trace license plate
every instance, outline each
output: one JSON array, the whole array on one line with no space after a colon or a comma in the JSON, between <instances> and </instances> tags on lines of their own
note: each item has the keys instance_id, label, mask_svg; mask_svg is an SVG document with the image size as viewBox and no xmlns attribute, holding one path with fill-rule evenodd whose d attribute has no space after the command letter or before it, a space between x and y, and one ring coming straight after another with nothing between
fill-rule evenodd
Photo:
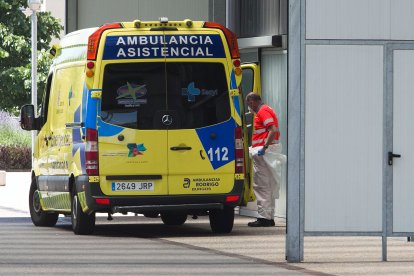
<instances>
[{"instance_id":1,"label":"license plate","mask_svg":"<svg viewBox=\"0 0 414 276\"><path fill-rule=\"evenodd\" d=\"M150 181L143 181L139 182L112 182L112 191L154 191L154 182Z\"/></svg>"}]
</instances>

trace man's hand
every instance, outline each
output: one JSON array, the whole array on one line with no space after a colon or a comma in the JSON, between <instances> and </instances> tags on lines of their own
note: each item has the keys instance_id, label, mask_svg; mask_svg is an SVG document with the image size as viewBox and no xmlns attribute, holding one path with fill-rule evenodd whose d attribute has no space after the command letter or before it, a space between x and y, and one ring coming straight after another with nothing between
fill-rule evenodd
<instances>
[{"instance_id":1,"label":"man's hand","mask_svg":"<svg viewBox=\"0 0 414 276\"><path fill-rule=\"evenodd\" d=\"M258 152L258 156L262 156L265 155L266 147L262 147Z\"/></svg>"}]
</instances>

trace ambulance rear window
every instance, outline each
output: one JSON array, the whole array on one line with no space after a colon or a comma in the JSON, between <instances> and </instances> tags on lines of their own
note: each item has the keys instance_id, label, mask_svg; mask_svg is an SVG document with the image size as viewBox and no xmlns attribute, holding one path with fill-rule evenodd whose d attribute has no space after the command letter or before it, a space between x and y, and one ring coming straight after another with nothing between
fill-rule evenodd
<instances>
[{"instance_id":1,"label":"ambulance rear window","mask_svg":"<svg viewBox=\"0 0 414 276\"><path fill-rule=\"evenodd\" d=\"M110 64L105 67L103 85L101 112L101 119L108 123L135 129L190 129L204 127L226 121L230 118L230 102L226 77L224 67L222 63L171 62L164 63L145 62L139 63ZM170 124L163 122L164 115L169 115L172 120Z\"/></svg>"}]
</instances>

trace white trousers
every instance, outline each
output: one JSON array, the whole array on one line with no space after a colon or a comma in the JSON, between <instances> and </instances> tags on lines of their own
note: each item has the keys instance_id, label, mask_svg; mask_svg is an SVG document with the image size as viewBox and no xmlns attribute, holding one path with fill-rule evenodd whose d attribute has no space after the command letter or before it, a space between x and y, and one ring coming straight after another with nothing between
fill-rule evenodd
<instances>
[{"instance_id":1,"label":"white trousers","mask_svg":"<svg viewBox=\"0 0 414 276\"><path fill-rule=\"evenodd\" d=\"M250 155L253 161L253 168L254 172L253 179L253 187L257 202L258 212L258 218L274 219L275 209L275 199L279 198L279 194L281 178L281 162L286 162L286 156L281 154L282 150L282 144L274 144L269 146L264 156L258 156L257 153L262 147L260 146L252 148L250 146L249 151Z\"/></svg>"}]
</instances>

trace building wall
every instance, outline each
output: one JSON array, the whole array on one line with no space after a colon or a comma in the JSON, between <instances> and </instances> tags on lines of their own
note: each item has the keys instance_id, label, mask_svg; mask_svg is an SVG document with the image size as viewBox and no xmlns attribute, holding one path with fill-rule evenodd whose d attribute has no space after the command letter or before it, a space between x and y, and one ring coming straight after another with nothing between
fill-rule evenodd
<instances>
[{"instance_id":1,"label":"building wall","mask_svg":"<svg viewBox=\"0 0 414 276\"><path fill-rule=\"evenodd\" d=\"M300 44L291 47L300 47L300 68L292 59L291 68L297 69L289 76L291 82L300 84L300 121L303 128L299 131L293 127L289 129L290 140L300 137L301 144L292 151L300 155L299 163L290 167L290 176L296 173L300 182L289 183L290 191L299 185L303 197L301 215L304 220L303 230L310 233L345 232L394 235L398 232L414 232L414 224L408 224L408 213L404 210L411 210L414 206L405 195L413 190L407 183L414 176L409 168L414 157L406 141L414 134L414 127L403 119L412 116L402 99L411 99L412 82L405 76L411 72L410 56L414 55L414 31L411 27L414 2L407 0L303 0L294 2L301 4L300 23L289 31L301 33ZM388 152L394 151L404 156L388 164ZM296 96L298 87L292 85L289 94ZM298 106L289 105L292 110ZM396 116L402 112L405 116ZM290 103L298 103L292 99Z\"/></svg>"},{"instance_id":2,"label":"building wall","mask_svg":"<svg viewBox=\"0 0 414 276\"><path fill-rule=\"evenodd\" d=\"M236 1L228 0L230 17L228 21L229 27L237 32L239 36L239 46L241 49L241 58L242 62L258 62L261 67L262 97L264 102L276 110L279 121L279 127L281 134L280 140L282 144L284 154L287 154L287 56L287 52L283 44L276 45L272 44L275 37L282 38L283 35L287 33L287 1L283 0L271 1L258 1L246 0ZM282 178L279 199L276 200L276 206L275 215L282 218L286 217L286 166L282 168ZM257 208L254 201L246 207L241 208L241 214L253 216L257 216Z\"/></svg>"},{"instance_id":3,"label":"building wall","mask_svg":"<svg viewBox=\"0 0 414 276\"><path fill-rule=\"evenodd\" d=\"M62 25L64 29L60 32L60 37L63 37L65 33L66 26L65 25L65 0L44 0L43 3L42 8L43 10L51 12L52 15L60 20L60 24ZM54 38L51 42L51 45L56 44L58 44L59 40L58 38Z\"/></svg>"},{"instance_id":4,"label":"building wall","mask_svg":"<svg viewBox=\"0 0 414 276\"><path fill-rule=\"evenodd\" d=\"M381 40L414 40L414 28L410 28L414 23L414 18L412 15L414 12L414 2L410 0L349 0L345 1L337 0L308 0L306 3L306 39L360 39L365 40L370 39Z\"/></svg>"},{"instance_id":5,"label":"building wall","mask_svg":"<svg viewBox=\"0 0 414 276\"><path fill-rule=\"evenodd\" d=\"M235 32L239 38L255 37L275 35L287 34L287 0L264 0L260 1L252 0L227 0L229 11L229 17L226 25Z\"/></svg>"},{"instance_id":6,"label":"building wall","mask_svg":"<svg viewBox=\"0 0 414 276\"><path fill-rule=\"evenodd\" d=\"M381 46L373 45L306 45L305 110L305 231L381 231L382 225L382 165L383 89L383 50Z\"/></svg>"},{"instance_id":7,"label":"building wall","mask_svg":"<svg viewBox=\"0 0 414 276\"><path fill-rule=\"evenodd\" d=\"M225 19L226 5L225 1L213 0L176 0L172 1L158 0L120 0L116 1L108 0L66 0L67 6L68 32L80 29L99 26L105 23L128 21L139 19L142 20L158 20L159 17L167 17L171 20L181 20L189 18L193 20L197 20L206 21L213 20L220 23L225 24Z\"/></svg>"}]
</instances>

